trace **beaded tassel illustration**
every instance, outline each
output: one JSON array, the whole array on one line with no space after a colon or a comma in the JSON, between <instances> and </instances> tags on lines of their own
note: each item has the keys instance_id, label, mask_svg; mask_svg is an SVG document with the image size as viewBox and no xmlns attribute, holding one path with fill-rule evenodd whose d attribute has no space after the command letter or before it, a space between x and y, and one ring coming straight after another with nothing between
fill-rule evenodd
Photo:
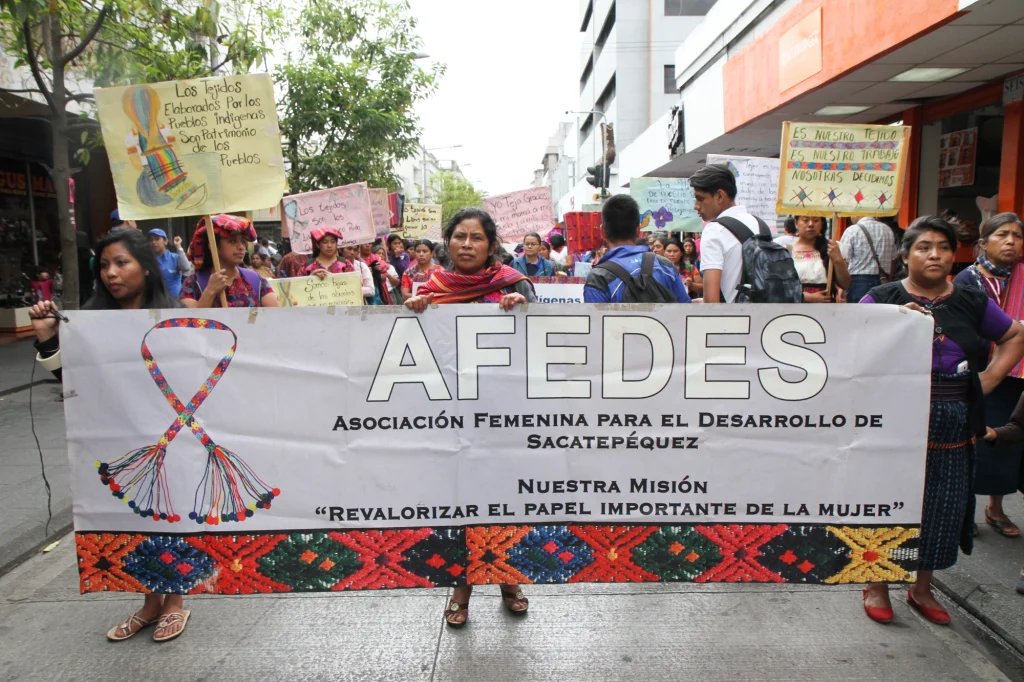
<instances>
[{"instance_id":1,"label":"beaded tassel illustration","mask_svg":"<svg viewBox=\"0 0 1024 682\"><path fill-rule=\"evenodd\" d=\"M146 84L126 89L122 101L123 109L132 122L133 128L126 141L130 160L141 173L136 185L136 192L141 202L152 207L177 202L178 209L193 209L204 203L207 197L206 184L197 186L189 180L174 147L175 136L159 122L160 100L155 90Z\"/></svg>"},{"instance_id":2,"label":"beaded tassel illustration","mask_svg":"<svg viewBox=\"0 0 1024 682\"><path fill-rule=\"evenodd\" d=\"M207 451L206 469L195 494L193 510L187 516L198 523L216 525L223 521L242 521L254 515L257 509L270 509L271 501L281 493L277 488L270 489L243 459L231 451L216 444L193 416L223 377L234 356L237 345L237 335L227 326L214 320L187 318L176 318L159 322L147 332L142 342L141 353L152 378L178 416L156 444L137 449L112 462L95 462L102 484L110 488L114 496L125 501L136 514L159 521L178 522L181 518L173 509L164 466L168 445L186 424ZM186 406L182 404L159 368L146 342L150 333L156 330L170 328L193 328L230 332L233 338L233 345Z\"/></svg>"}]
</instances>

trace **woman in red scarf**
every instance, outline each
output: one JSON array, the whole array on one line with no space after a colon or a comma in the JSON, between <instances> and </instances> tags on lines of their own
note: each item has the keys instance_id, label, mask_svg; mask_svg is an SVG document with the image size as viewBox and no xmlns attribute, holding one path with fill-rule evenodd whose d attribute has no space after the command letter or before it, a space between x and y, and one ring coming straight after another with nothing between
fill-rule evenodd
<instances>
[{"instance_id":1,"label":"woman in red scarf","mask_svg":"<svg viewBox=\"0 0 1024 682\"><path fill-rule=\"evenodd\" d=\"M494 220L484 211L473 207L459 210L450 220L444 232L445 244L453 264L453 272L437 268L426 283L419 287L417 295L405 300L405 307L421 314L430 304L463 303L497 303L502 310L509 311L516 305L536 301L533 286L526 276L496 260L495 255L500 245ZM467 622L469 601L473 586L462 586L455 589L445 614L445 620L450 627L461 627ZM504 584L500 586L503 604L512 614L525 614L530 603L516 584Z\"/></svg>"},{"instance_id":2,"label":"woman in red scarf","mask_svg":"<svg viewBox=\"0 0 1024 682\"><path fill-rule=\"evenodd\" d=\"M311 230L312 257L303 270L303 276L315 275L321 280L332 274L346 273L354 271L353 265L346 259L339 256L339 249L338 245L341 238L340 232L332 227L324 227Z\"/></svg>"}]
</instances>

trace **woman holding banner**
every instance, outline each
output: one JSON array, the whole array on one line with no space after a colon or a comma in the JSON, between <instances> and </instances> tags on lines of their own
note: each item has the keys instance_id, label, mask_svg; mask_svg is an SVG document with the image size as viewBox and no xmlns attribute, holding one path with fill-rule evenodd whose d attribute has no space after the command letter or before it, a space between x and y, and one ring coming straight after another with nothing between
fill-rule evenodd
<instances>
[{"instance_id":1,"label":"woman holding banner","mask_svg":"<svg viewBox=\"0 0 1024 682\"><path fill-rule=\"evenodd\" d=\"M844 289L850 288L851 278L847 264L836 241L828 239L825 235L825 221L822 217L802 216L795 216L797 238L786 247L792 252L795 267L803 285L804 303L830 303L835 301L836 285ZM834 271L834 280L830 283L828 279L828 273L830 262Z\"/></svg>"},{"instance_id":2,"label":"woman holding banner","mask_svg":"<svg viewBox=\"0 0 1024 682\"><path fill-rule=\"evenodd\" d=\"M500 243L495 222L485 211L475 208L463 208L450 219L444 231L444 240L453 262L453 271L435 270L429 280L419 288L417 295L405 300L405 307L422 314L431 304L464 303L497 303L502 310L509 311L516 305L536 301L533 286L525 275L496 261L495 257ZM472 585L456 587L445 613L446 623L452 627L462 627L467 622L469 601L472 591ZM525 614L530 604L516 584L504 584L500 586L503 605L513 614Z\"/></svg>"},{"instance_id":3,"label":"woman holding banner","mask_svg":"<svg viewBox=\"0 0 1024 682\"><path fill-rule=\"evenodd\" d=\"M984 396L991 393L1024 355L1024 330L978 289L948 283L957 242L956 233L947 221L931 216L916 219L905 234L900 254L909 271L906 279L872 288L860 303L899 305L934 317L934 339L932 349L931 401L917 580L907 594L908 603L930 621L944 626L950 622L950 616L932 595L930 587L933 572L955 565L959 548L969 555L973 544L972 530L975 500L972 488L975 437L985 434ZM894 617L886 584L871 584L863 590L863 606L868 617L881 623L891 623ZM997 345L986 367L988 341Z\"/></svg>"},{"instance_id":4,"label":"woman holding banner","mask_svg":"<svg viewBox=\"0 0 1024 682\"><path fill-rule=\"evenodd\" d=\"M991 217L982 223L980 230L979 254L976 262L956 276L954 284L976 288L986 293L988 297L1014 320L1024 320L1024 264L1020 263L1024 241L1024 224L1015 213L1002 213ZM1002 504L1004 495L1011 495L1018 490L1024 491L1024 469L1021 444L1007 443L998 445L978 441L974 493L990 497L985 512L985 521L1004 537L1018 538L1021 530L1005 515ZM985 418L989 426L999 426L1008 422L1024 389L1024 363L1018 363L1001 383L985 398Z\"/></svg>"},{"instance_id":5,"label":"woman holding banner","mask_svg":"<svg viewBox=\"0 0 1024 682\"><path fill-rule=\"evenodd\" d=\"M354 271L353 265L345 257L339 257L339 250L338 245L342 235L338 230L332 227L311 229L312 257L303 270L303 276L316 276L322 280L331 274L345 273Z\"/></svg>"},{"instance_id":6,"label":"woman holding banner","mask_svg":"<svg viewBox=\"0 0 1024 682\"><path fill-rule=\"evenodd\" d=\"M257 236L252 224L248 219L232 215L223 214L212 216L217 252L221 269L214 273L207 235L206 218L201 219L186 254L197 270L183 282L179 298L186 308L206 308L221 307L221 293L225 293L228 307L278 307L277 296L264 278L252 270L242 267L248 244L256 241Z\"/></svg>"},{"instance_id":7,"label":"woman holding banner","mask_svg":"<svg viewBox=\"0 0 1024 682\"><path fill-rule=\"evenodd\" d=\"M433 243L425 238L416 242L412 250L415 257L416 263L404 271L401 281L401 290L404 300L409 299L413 294L414 285L427 282L435 271L441 267L434 262L435 247Z\"/></svg>"},{"instance_id":8,"label":"woman holding banner","mask_svg":"<svg viewBox=\"0 0 1024 682\"><path fill-rule=\"evenodd\" d=\"M82 310L108 310L173 309L182 307L168 292L154 253L142 232L135 230L118 230L110 233L96 244L92 275L100 284ZM107 632L108 641L122 641L130 638L146 627L156 625L152 638L159 643L169 641L182 635L191 612L183 609L183 596L178 594L146 594L141 609ZM62 378L58 325L62 317L53 301L43 301L33 306L29 312L36 335L37 360L43 368L52 372L58 379Z\"/></svg>"}]
</instances>

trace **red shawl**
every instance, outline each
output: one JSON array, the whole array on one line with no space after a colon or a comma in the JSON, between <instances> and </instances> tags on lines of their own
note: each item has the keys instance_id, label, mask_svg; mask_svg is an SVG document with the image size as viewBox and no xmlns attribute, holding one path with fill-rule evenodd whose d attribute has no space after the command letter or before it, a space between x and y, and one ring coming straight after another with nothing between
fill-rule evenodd
<instances>
[{"instance_id":1,"label":"red shawl","mask_svg":"<svg viewBox=\"0 0 1024 682\"><path fill-rule=\"evenodd\" d=\"M489 302L496 302L500 300L504 290L522 280L528 280L526 276L510 267L497 263L474 275L463 275L436 268L428 282L419 287L417 296L434 293L433 302L438 304L455 303L469 303L478 301Z\"/></svg>"},{"instance_id":2,"label":"red shawl","mask_svg":"<svg viewBox=\"0 0 1024 682\"><path fill-rule=\"evenodd\" d=\"M1004 312L1016 322L1024 320L1024 264L1018 262L1014 266L1011 276L1006 282L1002 305ZM1024 378L1024 360L1013 368L1009 375L1016 378Z\"/></svg>"}]
</instances>

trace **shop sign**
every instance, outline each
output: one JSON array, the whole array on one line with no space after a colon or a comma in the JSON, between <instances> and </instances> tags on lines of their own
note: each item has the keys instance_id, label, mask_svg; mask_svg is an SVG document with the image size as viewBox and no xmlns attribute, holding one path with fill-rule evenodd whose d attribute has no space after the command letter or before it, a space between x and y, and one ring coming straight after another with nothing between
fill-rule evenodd
<instances>
[{"instance_id":1,"label":"shop sign","mask_svg":"<svg viewBox=\"0 0 1024 682\"><path fill-rule=\"evenodd\" d=\"M940 139L939 182L939 188L945 188L967 186L973 185L975 173L978 129L975 127L942 135Z\"/></svg>"},{"instance_id":2,"label":"shop sign","mask_svg":"<svg viewBox=\"0 0 1024 682\"><path fill-rule=\"evenodd\" d=\"M822 70L822 12L820 6L783 34L779 39L778 47L779 59L779 84L780 92L784 92Z\"/></svg>"},{"instance_id":3,"label":"shop sign","mask_svg":"<svg viewBox=\"0 0 1024 682\"><path fill-rule=\"evenodd\" d=\"M23 162L0 164L0 195L28 196L28 179ZM56 192L52 181L49 176L40 174L33 174L31 179L33 198L56 198Z\"/></svg>"},{"instance_id":4,"label":"shop sign","mask_svg":"<svg viewBox=\"0 0 1024 682\"><path fill-rule=\"evenodd\" d=\"M1019 74L1008 77L1004 80L1003 101L1004 105L1020 101L1024 98L1024 74Z\"/></svg>"}]
</instances>

